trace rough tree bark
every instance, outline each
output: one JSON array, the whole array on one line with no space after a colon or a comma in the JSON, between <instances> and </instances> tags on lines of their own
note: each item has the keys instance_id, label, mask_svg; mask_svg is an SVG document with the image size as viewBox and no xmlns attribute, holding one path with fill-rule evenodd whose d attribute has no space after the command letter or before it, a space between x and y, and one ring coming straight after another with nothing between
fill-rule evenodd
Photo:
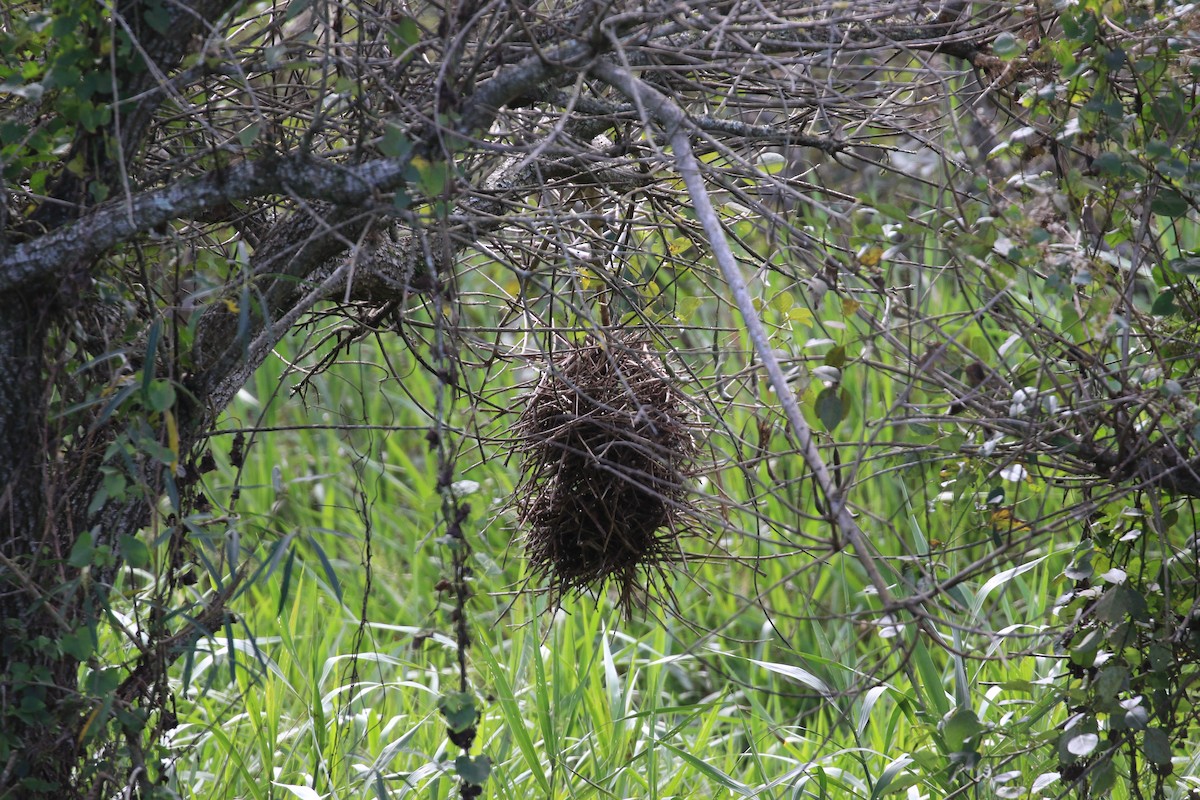
<instances>
[{"instance_id":1,"label":"rough tree bark","mask_svg":"<svg viewBox=\"0 0 1200 800\"><path fill-rule=\"evenodd\" d=\"M19 253L31 243L54 241L61 230L77 245L93 237L74 220L89 213L85 177L121 182L120 169L140 148L152 118L166 94L158 89L162 76L175 71L196 40L235 4L227 0L174 4L165 32L150 36L144 16L150 5L137 0L117 4L112 17L146 47L113 76L117 98L137 98L109 125L93 132L80 128L69 152L92 169L57 171L47 198L22 219L5 217L8 227L0 233L5 289L0 304L0 500L0 645L4 758L0 765L0 797L75 796L92 780L80 772L85 752L79 725L89 711L77 694L80 659L62 647L63 636L93 629L105 610L103 581L90 583L81 567L70 565L68 556L81 533L89 531L88 509L98 476L97 465L104 437L56 430L50 419L55 371L64 368L55 358L54 330L72 310L72 293L88 285L96 257L129 235L106 241L98 235L99 247L59 253L27 270ZM133 502L108 517L123 517L125 531L134 530L150 511L144 502Z\"/></svg>"}]
</instances>

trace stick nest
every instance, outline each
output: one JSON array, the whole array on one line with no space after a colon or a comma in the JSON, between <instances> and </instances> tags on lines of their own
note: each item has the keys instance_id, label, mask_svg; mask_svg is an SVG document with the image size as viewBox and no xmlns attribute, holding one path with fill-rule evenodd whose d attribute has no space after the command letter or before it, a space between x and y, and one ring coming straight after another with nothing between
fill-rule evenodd
<instances>
[{"instance_id":1,"label":"stick nest","mask_svg":"<svg viewBox=\"0 0 1200 800\"><path fill-rule=\"evenodd\" d=\"M687 487L696 454L691 408L646 342L627 335L602 346L593 340L556 355L528 399L528 404L516 426L514 450L523 456L524 478L515 495L521 525L528 529L523 541L534 572L546 577L555 596L599 588L610 580L618 587L620 605L628 615L635 599L647 594L666 564L680 550L676 542L683 516L691 510Z\"/></svg>"}]
</instances>

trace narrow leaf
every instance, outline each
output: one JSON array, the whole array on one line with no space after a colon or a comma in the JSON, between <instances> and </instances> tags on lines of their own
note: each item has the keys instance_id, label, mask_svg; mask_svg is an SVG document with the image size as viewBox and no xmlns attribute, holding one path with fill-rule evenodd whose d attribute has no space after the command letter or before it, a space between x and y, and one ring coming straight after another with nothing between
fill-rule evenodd
<instances>
[{"instance_id":1,"label":"narrow leaf","mask_svg":"<svg viewBox=\"0 0 1200 800\"><path fill-rule=\"evenodd\" d=\"M770 671L792 679L812 689L825 696L830 697L833 693L827 684L817 676L797 666L772 662L750 659L751 663Z\"/></svg>"}]
</instances>

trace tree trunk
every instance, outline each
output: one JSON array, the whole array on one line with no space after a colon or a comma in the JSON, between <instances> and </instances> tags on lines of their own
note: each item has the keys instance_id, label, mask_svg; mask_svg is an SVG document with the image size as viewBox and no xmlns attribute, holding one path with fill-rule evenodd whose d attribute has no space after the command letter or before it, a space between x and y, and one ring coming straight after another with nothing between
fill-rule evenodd
<instances>
[{"instance_id":1,"label":"tree trunk","mask_svg":"<svg viewBox=\"0 0 1200 800\"><path fill-rule=\"evenodd\" d=\"M81 709L77 692L79 660L63 650L63 641L79 621L69 608L79 587L79 571L66 564L73 542L68 525L60 526L50 512L47 455L58 450L46 417L46 349L50 299L44 292L12 292L0 298L0 453L0 566L0 671L0 795L4 798L70 797L79 751L74 735Z\"/></svg>"}]
</instances>

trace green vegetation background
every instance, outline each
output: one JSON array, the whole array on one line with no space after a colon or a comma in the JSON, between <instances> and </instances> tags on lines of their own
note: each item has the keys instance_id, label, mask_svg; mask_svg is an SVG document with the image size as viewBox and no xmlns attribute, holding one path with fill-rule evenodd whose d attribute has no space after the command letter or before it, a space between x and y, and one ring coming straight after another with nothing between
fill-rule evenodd
<instances>
[{"instance_id":1,"label":"green vegetation background","mask_svg":"<svg viewBox=\"0 0 1200 800\"><path fill-rule=\"evenodd\" d=\"M1063 659L1037 631L1051 620L1073 544L1052 535L1006 564L986 582L961 585L952 617L965 629L1008 630L1010 640L943 628L938 634L969 657L954 657L916 627L878 617L852 558L809 548L830 538L829 529L789 513L788 502L810 507L799 461L778 429L764 452L729 471L714 467L733 458L729 433L758 427L757 404L742 397L704 443L713 467L697 489L716 499L705 528L681 541L687 557L670 572L671 605L655 599L626 621L605 594L565 598L557 612L527 573L510 503L520 470L498 443L464 433L454 475L472 508L466 531L473 551L471 681L482 715L476 750L491 759L488 796L574 798L951 796L966 789L979 796L1052 796L1063 789L1044 744L1060 736L1069 711L1060 700ZM409 349L383 338L367 342L324 373L305 374L318 359L299 342L269 363L235 402L222 429L255 429L241 470L229 463L232 432L212 437L219 470L207 477L214 499L240 487L231 525L216 510L195 529L215 575L246 559L262 569L236 607L240 619L180 666L175 788L186 798L448 797L457 793L457 777L437 699L457 683L447 547L429 432L438 385ZM897 572L919 551L944 574L990 550L996 530L970 489L958 491L959 503L935 500L949 476L970 487L983 479L966 460L929 464L903 456L869 465L855 501L898 526L908 541L889 541L886 527L875 544ZM519 412L532 370L518 362L504 369L463 368L467 384L487 380L488 403L456 400L450 425L501 435ZM894 390L886 373L848 368L856 386L840 436L853 443L877 434L865 421L887 407ZM812 333L817 321L774 300L778 333L813 349L818 364L836 347ZM847 310L831 295L817 312L844 324ZM1007 659L1035 644L1045 652ZM820 383L805 403L812 413Z\"/></svg>"}]
</instances>

